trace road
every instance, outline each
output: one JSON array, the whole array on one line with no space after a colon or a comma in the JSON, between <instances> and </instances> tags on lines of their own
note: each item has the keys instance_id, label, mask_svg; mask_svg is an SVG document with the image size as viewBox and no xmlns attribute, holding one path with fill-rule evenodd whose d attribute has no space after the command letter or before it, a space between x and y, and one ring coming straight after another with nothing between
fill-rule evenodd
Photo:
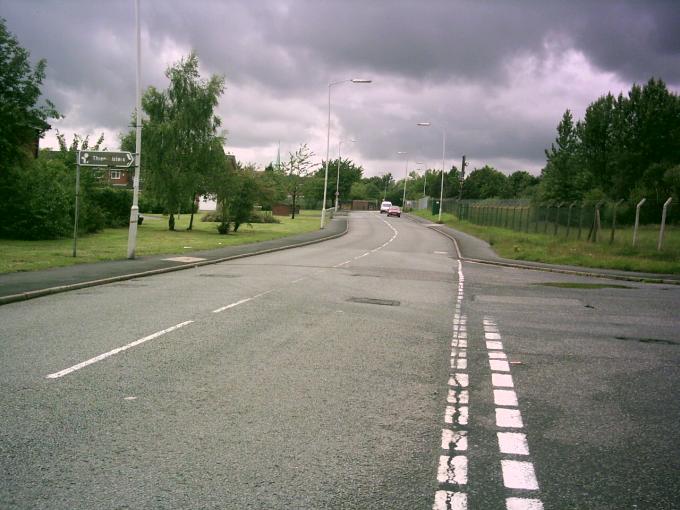
<instances>
[{"instance_id":1,"label":"road","mask_svg":"<svg viewBox=\"0 0 680 510\"><path fill-rule=\"evenodd\" d=\"M0 383L2 387L0 425L0 508L59 508L410 509L447 508L680 508L680 337L680 287L626 283L626 288L559 288L544 284L622 283L460 262L451 241L406 218L386 218L375 213L353 214L347 236L323 243L184 271L80 290L0 307Z\"/></svg>"}]
</instances>

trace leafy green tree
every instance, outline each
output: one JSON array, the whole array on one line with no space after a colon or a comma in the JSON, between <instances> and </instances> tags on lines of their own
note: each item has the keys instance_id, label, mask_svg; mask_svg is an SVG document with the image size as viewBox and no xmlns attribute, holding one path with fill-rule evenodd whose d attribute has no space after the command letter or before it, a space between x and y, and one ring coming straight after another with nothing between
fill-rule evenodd
<instances>
[{"instance_id":1,"label":"leafy green tree","mask_svg":"<svg viewBox=\"0 0 680 510\"><path fill-rule=\"evenodd\" d=\"M503 173L487 165L483 167L472 171L465 180L463 187L463 198L470 199L476 199L499 198L504 197L507 193L507 189L508 185L507 178Z\"/></svg>"},{"instance_id":2,"label":"leafy green tree","mask_svg":"<svg viewBox=\"0 0 680 510\"><path fill-rule=\"evenodd\" d=\"M525 171L516 171L509 175L507 179L507 198L521 198L530 195L533 189L539 184L540 180L539 178L532 175Z\"/></svg>"},{"instance_id":3,"label":"leafy green tree","mask_svg":"<svg viewBox=\"0 0 680 510\"><path fill-rule=\"evenodd\" d=\"M60 114L51 101L45 100L45 105L39 105L42 81L45 77L46 61L42 58L32 68L29 52L20 46L18 40L7 30L6 21L0 17L0 175L17 164L31 153L38 139L49 127L46 121L50 118L59 118Z\"/></svg>"},{"instance_id":4,"label":"leafy green tree","mask_svg":"<svg viewBox=\"0 0 680 510\"><path fill-rule=\"evenodd\" d=\"M566 110L557 128L558 135L550 149L545 151L547 159L547 163L542 173L543 181L543 198L550 200L564 200L568 201L578 199L588 187L587 182L587 176L582 167L580 156L580 142L576 126L570 110Z\"/></svg>"},{"instance_id":5,"label":"leafy green tree","mask_svg":"<svg viewBox=\"0 0 680 510\"><path fill-rule=\"evenodd\" d=\"M337 159L329 161L329 167L327 189L327 199L334 203L338 177L338 164L339 166L339 194L340 200L346 200L350 197L353 184L362 180L363 168L354 164L350 159ZM323 199L323 190L325 171L325 161L322 161L319 167L311 176L305 186L304 194L306 199L314 203L320 203Z\"/></svg>"},{"instance_id":6,"label":"leafy green tree","mask_svg":"<svg viewBox=\"0 0 680 510\"><path fill-rule=\"evenodd\" d=\"M231 195L229 211L229 217L234 226L233 228L234 232L238 231L241 224L249 222L252 215L255 203L260 191L256 174L252 166L247 166L244 168L238 168L235 174L234 185Z\"/></svg>"},{"instance_id":7,"label":"leafy green tree","mask_svg":"<svg viewBox=\"0 0 680 510\"><path fill-rule=\"evenodd\" d=\"M220 166L224 157L223 151L216 149L215 141L223 141L223 136L217 133L222 121L214 112L224 88L224 77L215 75L206 80L200 78L198 56L193 52L186 58L181 60L168 68L165 73L170 82L167 91L149 87L142 98L142 106L149 118L143 124L143 138L142 161L146 190L164 203L169 213L169 229L174 231L174 214L188 198L192 204L196 196L208 190L210 170Z\"/></svg>"}]
</instances>

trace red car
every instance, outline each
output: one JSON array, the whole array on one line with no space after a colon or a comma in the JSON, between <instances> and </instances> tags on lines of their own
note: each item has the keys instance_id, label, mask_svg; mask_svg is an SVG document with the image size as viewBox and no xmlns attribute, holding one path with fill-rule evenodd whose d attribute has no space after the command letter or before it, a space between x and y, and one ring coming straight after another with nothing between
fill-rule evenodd
<instances>
[{"instance_id":1,"label":"red car","mask_svg":"<svg viewBox=\"0 0 680 510\"><path fill-rule=\"evenodd\" d=\"M400 217L401 213L401 211L400 207L393 205L391 206L390 206L387 212L387 216L395 216Z\"/></svg>"}]
</instances>

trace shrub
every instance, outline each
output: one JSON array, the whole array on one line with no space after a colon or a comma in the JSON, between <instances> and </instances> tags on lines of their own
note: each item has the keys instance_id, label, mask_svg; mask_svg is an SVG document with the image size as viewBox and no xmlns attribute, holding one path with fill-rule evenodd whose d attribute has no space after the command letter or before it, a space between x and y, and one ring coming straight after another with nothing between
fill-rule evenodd
<instances>
[{"instance_id":1,"label":"shrub","mask_svg":"<svg viewBox=\"0 0 680 510\"><path fill-rule=\"evenodd\" d=\"M202 222L222 222L222 219L221 214L216 211L212 211L214 212L209 212L205 214L204 215L201 219Z\"/></svg>"},{"instance_id":2,"label":"shrub","mask_svg":"<svg viewBox=\"0 0 680 510\"><path fill-rule=\"evenodd\" d=\"M257 211L253 211L250 218L250 223L280 223L280 220L278 218L274 217L271 211L263 211L259 212Z\"/></svg>"}]
</instances>

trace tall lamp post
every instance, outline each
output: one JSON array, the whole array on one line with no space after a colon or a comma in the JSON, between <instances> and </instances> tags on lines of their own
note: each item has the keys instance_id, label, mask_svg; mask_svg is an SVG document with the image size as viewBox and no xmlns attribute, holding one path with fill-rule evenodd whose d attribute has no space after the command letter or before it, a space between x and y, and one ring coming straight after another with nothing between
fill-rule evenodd
<instances>
[{"instance_id":1,"label":"tall lamp post","mask_svg":"<svg viewBox=\"0 0 680 510\"><path fill-rule=\"evenodd\" d=\"M335 196L335 212L338 212L339 208L339 180L341 160L341 145L346 141L341 139L338 143L338 157L337 174L337 178ZM357 142L356 138L348 140L353 143Z\"/></svg>"},{"instance_id":2,"label":"tall lamp post","mask_svg":"<svg viewBox=\"0 0 680 510\"><path fill-rule=\"evenodd\" d=\"M403 194L402 205L402 209L404 209L406 204L405 205L406 195L406 186L408 174L408 152L404 151L398 151L397 154L406 156L405 174L404 185Z\"/></svg>"},{"instance_id":3,"label":"tall lamp post","mask_svg":"<svg viewBox=\"0 0 680 510\"><path fill-rule=\"evenodd\" d=\"M444 130L440 128L442 133L443 148L442 157L442 174L441 181L440 200L439 207L438 222L441 223L443 200L444 179L445 165L445 153L446 139L446 135ZM424 127L428 127L432 126L432 122L421 122L416 124L417 126Z\"/></svg>"},{"instance_id":4,"label":"tall lamp post","mask_svg":"<svg viewBox=\"0 0 680 510\"><path fill-rule=\"evenodd\" d=\"M424 178L423 191L423 198L425 197L426 191L426 170L423 176ZM419 167L423 165L425 163L421 162L415 162L416 166Z\"/></svg>"},{"instance_id":5,"label":"tall lamp post","mask_svg":"<svg viewBox=\"0 0 680 510\"><path fill-rule=\"evenodd\" d=\"M328 174L330 147L330 125L331 103L331 90L332 86L344 83L352 82L353 83L370 83L373 81L369 79L354 78L352 79L344 80L328 83L328 108L327 131L327 148L325 170L323 200L322 207L320 228L323 229L325 221L325 211L327 196Z\"/></svg>"},{"instance_id":6,"label":"tall lamp post","mask_svg":"<svg viewBox=\"0 0 680 510\"><path fill-rule=\"evenodd\" d=\"M139 213L138 201L141 164L141 132L142 128L141 87L141 44L140 27L139 0L135 0L136 40L136 104L135 115L136 119L135 152L135 171L133 179L133 200L131 208L128 237L127 259L135 259L137 228Z\"/></svg>"}]
</instances>

